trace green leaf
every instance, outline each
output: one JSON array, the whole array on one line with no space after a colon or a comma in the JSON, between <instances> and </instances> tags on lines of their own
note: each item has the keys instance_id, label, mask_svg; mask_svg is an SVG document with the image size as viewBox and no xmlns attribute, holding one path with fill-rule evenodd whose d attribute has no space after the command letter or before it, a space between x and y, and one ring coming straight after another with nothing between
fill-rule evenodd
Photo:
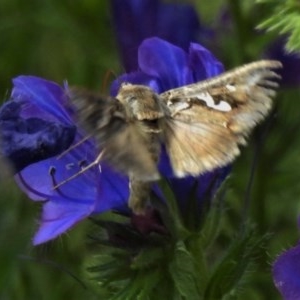
<instances>
[{"instance_id":1,"label":"green leaf","mask_svg":"<svg viewBox=\"0 0 300 300\"><path fill-rule=\"evenodd\" d=\"M293 0L284 1L272 0L257 0L257 3L263 4L269 12L269 16L262 22L256 27L259 29L264 29L268 31L274 31L280 34L287 34L288 36L286 47L286 50L291 52L294 51L300 51L300 43L299 39L300 25L300 6L299 1Z\"/></svg>"},{"instance_id":2,"label":"green leaf","mask_svg":"<svg viewBox=\"0 0 300 300\"><path fill-rule=\"evenodd\" d=\"M138 255L136 256L131 264L131 268L134 269L139 269L148 268L151 266L160 264L160 260L162 260L164 256L164 249L160 247L147 247L140 251Z\"/></svg>"},{"instance_id":3,"label":"green leaf","mask_svg":"<svg viewBox=\"0 0 300 300\"><path fill-rule=\"evenodd\" d=\"M141 300L150 299L148 300L155 299L162 299L164 298L159 298L157 292L158 294L157 287L161 286L159 287L162 289L166 288L165 287L164 283L163 285L164 278L164 274L158 269L149 271L147 275L144 280L143 284L140 288L140 290L138 296L137 295L137 300Z\"/></svg>"},{"instance_id":4,"label":"green leaf","mask_svg":"<svg viewBox=\"0 0 300 300\"><path fill-rule=\"evenodd\" d=\"M164 274L159 268L146 271L136 272L134 276L130 279L125 287L116 294L108 300L141 300L164 299L171 299L170 294L171 296L172 286L168 281L168 277L167 279Z\"/></svg>"},{"instance_id":5,"label":"green leaf","mask_svg":"<svg viewBox=\"0 0 300 300\"><path fill-rule=\"evenodd\" d=\"M195 263L193 258L191 254L187 250L183 242L178 242L175 249L174 254L173 260L170 264L169 269L170 274L174 282L175 287L178 292L184 299L193 300L197 300L201 299L200 295L199 280L200 271L195 268Z\"/></svg>"}]
</instances>

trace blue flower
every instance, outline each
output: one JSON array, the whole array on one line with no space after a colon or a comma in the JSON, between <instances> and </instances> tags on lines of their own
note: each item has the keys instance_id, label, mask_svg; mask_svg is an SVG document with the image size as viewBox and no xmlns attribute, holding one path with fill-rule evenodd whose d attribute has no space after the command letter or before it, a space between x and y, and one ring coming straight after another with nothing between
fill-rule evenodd
<instances>
[{"instance_id":1,"label":"blue flower","mask_svg":"<svg viewBox=\"0 0 300 300\"><path fill-rule=\"evenodd\" d=\"M198 40L201 28L196 11L191 5L183 4L178 4L164 3L160 0L112 0L111 3L113 22L115 29L118 44L122 61L122 64L127 72L137 70L138 66L137 57L138 48L144 39L156 36L168 41L186 50L188 49L190 42Z\"/></svg>"},{"instance_id":2,"label":"blue flower","mask_svg":"<svg viewBox=\"0 0 300 300\"><path fill-rule=\"evenodd\" d=\"M34 238L34 244L40 244L56 237L64 232L75 224L91 215L110 210L129 213L127 203L129 195L128 178L114 171L105 162L101 163L101 173L98 166L92 168L55 189L55 186L80 171L82 166L92 163L99 152L92 138L83 141L85 133L78 127L75 131L73 109L66 96L67 86L61 87L55 83L31 76L20 76L13 80L14 86L11 98L0 110L0 126L6 137L11 135L12 139L4 138L2 142L2 149L5 155L11 159L17 167L16 181L23 190L32 200L42 202L43 210L39 229ZM151 86L157 93L180 86L195 82L219 74L223 69L222 64L215 59L211 53L200 45L191 42L188 52L159 38L150 38L143 42L138 51L139 71L120 76L111 86L112 95L116 94L119 86L123 81ZM173 178L172 171L166 153L163 148L159 165L160 173L169 180L173 191L183 212L189 209L187 203L192 192L194 197L197 201L197 208L194 213L201 214L204 199L211 199L220 184L229 171L228 167L219 169L196 178L190 177L182 179ZM75 146L60 157L56 155L68 147L72 141ZM44 149L43 155L35 156ZM20 131L20 123L25 132ZM18 156L12 155L19 152ZM30 158L32 152L34 156Z\"/></svg>"},{"instance_id":3,"label":"blue flower","mask_svg":"<svg viewBox=\"0 0 300 300\"><path fill-rule=\"evenodd\" d=\"M300 299L300 243L296 246L286 251L278 257L273 266L273 278L275 285L282 295L283 299L288 300L293 300Z\"/></svg>"},{"instance_id":4,"label":"blue flower","mask_svg":"<svg viewBox=\"0 0 300 300\"><path fill-rule=\"evenodd\" d=\"M126 202L128 198L128 179L114 172L103 163L101 174L97 168L92 168L80 176L63 185L58 189L54 189L55 185L61 182L80 170L82 165L93 161L97 152L94 142L90 140L80 144L60 158L54 157L68 147L72 141L78 144L83 138L82 132L76 131L72 116L72 110L67 103L65 88L61 87L55 83L39 78L31 76L20 76L13 80L14 87L9 101L2 106L0 112L0 125L3 136L1 149L4 155L11 160L16 167L15 179L23 191L33 200L43 203L43 210L39 229L34 238L33 243L40 244L56 237L78 222L94 213L99 213L110 209L127 210Z\"/></svg>"}]
</instances>

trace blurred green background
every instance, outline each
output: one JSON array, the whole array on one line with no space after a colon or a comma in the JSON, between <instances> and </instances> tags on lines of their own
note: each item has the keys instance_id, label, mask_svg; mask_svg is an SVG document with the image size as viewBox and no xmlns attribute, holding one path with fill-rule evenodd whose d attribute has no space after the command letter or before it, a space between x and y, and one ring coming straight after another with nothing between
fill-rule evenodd
<instances>
[{"instance_id":1,"label":"blurred green background","mask_svg":"<svg viewBox=\"0 0 300 300\"><path fill-rule=\"evenodd\" d=\"M18 0L0 0L0 93L3 100L7 99L11 88L11 78L21 74L29 74L43 77L61 83L67 79L70 84L81 85L95 89L108 90L109 85L104 78L107 73L118 74L122 73L110 17L109 0L68 1L52 0L33 0L29 2ZM270 271L272 262L278 253L298 242L297 222L300 200L300 160L299 151L300 147L299 88L282 89L276 103L276 111L266 122L256 130L247 148L243 149L243 154L236 162L231 176L227 183L226 204L227 209L222 221L223 225L222 242L224 247L228 246L241 221L246 218L243 210L245 197L251 200L247 215L257 226L259 234L273 233L270 239L252 272L248 274L248 285L244 286L240 299L281 299L273 285ZM71 231L55 241L35 248L30 244L37 225L40 207L26 198L9 177L1 176L0 226L0 300L21 299L97 299L97 295L92 289L83 287L81 282L72 277L69 272L84 282L82 263L87 252L85 246L86 232L88 221L83 222ZM204 23L219 30L217 44L207 41L218 58L223 62L227 69L249 61L259 59L264 49L275 36L258 34L252 29L263 19L264 10L255 10L253 1L244 1L240 11L236 10L235 1L212 1L207 6L207 1L193 1ZM228 26L220 26L220 12L226 8L232 12L234 23ZM244 27L235 27L235 22L243 17ZM254 175L253 184L249 187L252 170Z\"/></svg>"}]
</instances>

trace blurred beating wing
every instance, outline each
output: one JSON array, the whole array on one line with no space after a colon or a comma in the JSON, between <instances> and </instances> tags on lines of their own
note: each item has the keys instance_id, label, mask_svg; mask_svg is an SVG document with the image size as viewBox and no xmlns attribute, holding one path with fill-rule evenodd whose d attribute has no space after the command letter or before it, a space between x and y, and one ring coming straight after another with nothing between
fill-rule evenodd
<instances>
[{"instance_id":1,"label":"blurred beating wing","mask_svg":"<svg viewBox=\"0 0 300 300\"><path fill-rule=\"evenodd\" d=\"M168 152L175 175L181 177L188 175L197 175L228 164L240 153L239 146L246 143L246 138L256 124L263 120L270 110L272 105L272 99L275 95L275 90L278 86L276 80L281 77L271 69L281 68L281 62L268 60L251 63L220 75L211 79L168 91L159 96L166 105L166 109L169 115L166 119L163 138Z\"/></svg>"},{"instance_id":2,"label":"blurred beating wing","mask_svg":"<svg viewBox=\"0 0 300 300\"><path fill-rule=\"evenodd\" d=\"M96 93L91 92L83 89L75 88L71 88L69 94L71 101L77 109L77 113L79 122L87 132L92 135L95 139L99 149L104 150L103 155L103 159L109 163L118 170L124 173L129 174L133 173L142 180L154 180L160 178L154 161L145 146L142 132L139 128L139 124L128 121L124 107L117 99L109 97L102 97Z\"/></svg>"}]
</instances>

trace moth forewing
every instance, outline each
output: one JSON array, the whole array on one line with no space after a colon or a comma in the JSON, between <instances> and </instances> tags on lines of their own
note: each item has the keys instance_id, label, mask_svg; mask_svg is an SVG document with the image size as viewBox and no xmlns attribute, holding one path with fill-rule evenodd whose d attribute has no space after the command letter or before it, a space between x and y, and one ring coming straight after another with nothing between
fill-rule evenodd
<instances>
[{"instance_id":1,"label":"moth forewing","mask_svg":"<svg viewBox=\"0 0 300 300\"><path fill-rule=\"evenodd\" d=\"M208 80L171 90L160 95L169 110L169 116L166 121L164 136L167 151L175 174L180 177L190 175L194 176L229 164L239 153L239 145L244 145L249 134L255 125L264 119L272 107L272 99L275 95L275 89L279 86L275 80L281 77L271 69L281 68L281 63L277 61L258 61L235 69Z\"/></svg>"},{"instance_id":2,"label":"moth forewing","mask_svg":"<svg viewBox=\"0 0 300 300\"><path fill-rule=\"evenodd\" d=\"M208 79L192 84L170 90L165 92L160 95L162 99L167 102L172 99L179 99L183 97L192 97L197 96L198 92L202 93L210 89L218 87L218 88L222 87L223 92L225 87L228 92L235 90L236 85L245 85L248 87L259 84L268 84L268 81L277 88L278 84L272 80L266 80L269 78L275 79L281 77L271 69L277 69L282 67L281 62L273 60L262 60L247 64L243 66L232 69L212 78Z\"/></svg>"}]
</instances>

